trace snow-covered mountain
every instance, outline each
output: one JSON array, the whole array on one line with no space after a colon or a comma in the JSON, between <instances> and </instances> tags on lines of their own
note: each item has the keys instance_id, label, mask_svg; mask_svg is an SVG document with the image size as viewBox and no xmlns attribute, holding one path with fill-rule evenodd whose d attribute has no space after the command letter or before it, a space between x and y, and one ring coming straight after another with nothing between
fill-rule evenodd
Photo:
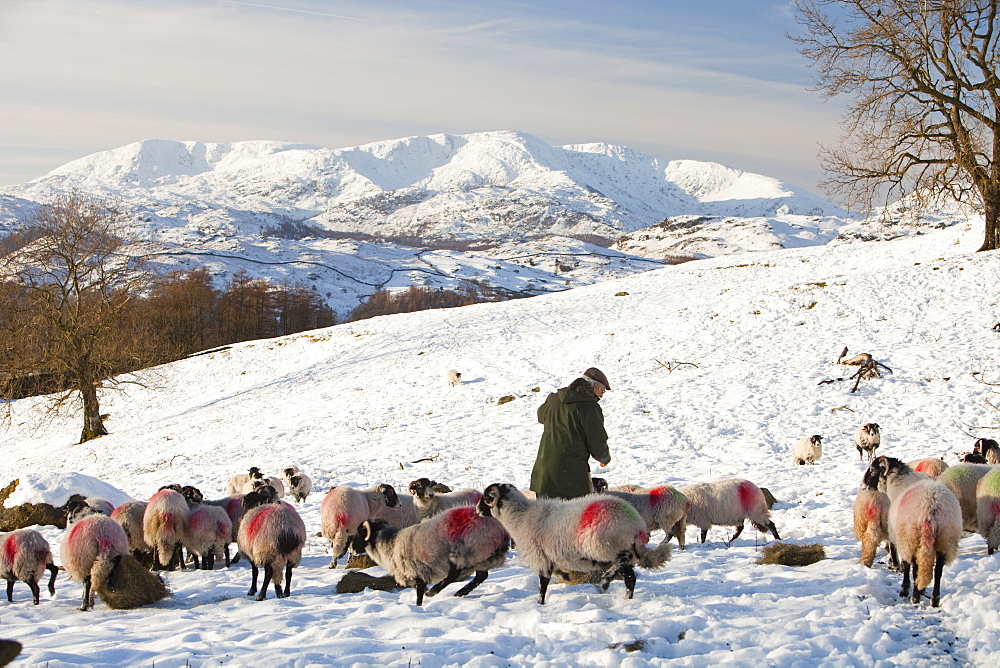
<instances>
[{"instance_id":1,"label":"snow-covered mountain","mask_svg":"<svg viewBox=\"0 0 1000 668\"><path fill-rule=\"evenodd\" d=\"M769 177L704 162L662 159L624 147L596 143L554 147L526 133L504 131L405 138L340 149L270 141L251 141L228 144L146 140L72 161L37 180L0 190L0 229L13 227L36 206L71 190L116 200L130 214L135 231L161 247L160 260L168 264L209 264L219 277L243 267L253 274L310 284L342 315L378 287L404 287L413 283L452 288L460 278L484 279L501 288L528 293L557 290L649 269L668 256L706 257L735 252L822 244L834 239L846 223L848 213L816 196Z\"/></svg>"}]
</instances>

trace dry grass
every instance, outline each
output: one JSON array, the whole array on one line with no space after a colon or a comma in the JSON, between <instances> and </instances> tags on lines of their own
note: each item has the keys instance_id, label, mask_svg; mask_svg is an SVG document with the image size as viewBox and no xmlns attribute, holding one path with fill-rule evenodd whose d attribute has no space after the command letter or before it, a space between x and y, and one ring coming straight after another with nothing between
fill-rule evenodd
<instances>
[{"instance_id":1,"label":"dry grass","mask_svg":"<svg viewBox=\"0 0 1000 668\"><path fill-rule=\"evenodd\" d=\"M806 566L825 559L825 549L819 544L800 545L776 542L765 546L762 556L756 563L762 565L775 564L791 566Z\"/></svg>"}]
</instances>

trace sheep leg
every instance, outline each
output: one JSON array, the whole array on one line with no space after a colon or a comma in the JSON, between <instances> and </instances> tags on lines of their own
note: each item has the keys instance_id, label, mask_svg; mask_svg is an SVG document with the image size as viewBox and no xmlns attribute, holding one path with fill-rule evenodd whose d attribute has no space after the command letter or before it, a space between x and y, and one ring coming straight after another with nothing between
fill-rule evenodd
<instances>
[{"instance_id":1,"label":"sheep leg","mask_svg":"<svg viewBox=\"0 0 1000 668\"><path fill-rule=\"evenodd\" d=\"M900 564L903 575L902 587L900 591L900 596L904 598L909 597L910 587L910 564L907 562L901 562Z\"/></svg>"},{"instance_id":2,"label":"sheep leg","mask_svg":"<svg viewBox=\"0 0 1000 668\"><path fill-rule=\"evenodd\" d=\"M544 605L547 590L551 577L539 574L539 603Z\"/></svg>"},{"instance_id":3,"label":"sheep leg","mask_svg":"<svg viewBox=\"0 0 1000 668\"><path fill-rule=\"evenodd\" d=\"M92 606L91 593L91 577L89 574L84 577L83 582L84 587L83 592L82 604L80 610L83 611L87 611Z\"/></svg>"},{"instance_id":4,"label":"sheep leg","mask_svg":"<svg viewBox=\"0 0 1000 668\"><path fill-rule=\"evenodd\" d=\"M423 600L426 590L426 582L420 579L417 579L416 584L417 599L416 603L418 606L422 606Z\"/></svg>"},{"instance_id":5,"label":"sheep leg","mask_svg":"<svg viewBox=\"0 0 1000 668\"><path fill-rule=\"evenodd\" d=\"M226 568L230 568L232 562L230 558L230 549L228 543L224 545L224 550L225 564Z\"/></svg>"},{"instance_id":6,"label":"sheep leg","mask_svg":"<svg viewBox=\"0 0 1000 668\"><path fill-rule=\"evenodd\" d=\"M780 540L780 537L773 521L768 522L768 529L773 535L776 540Z\"/></svg>"},{"instance_id":7,"label":"sheep leg","mask_svg":"<svg viewBox=\"0 0 1000 668\"><path fill-rule=\"evenodd\" d=\"M30 587L32 594L33 605L39 605L40 590L39 586L33 577L25 583Z\"/></svg>"},{"instance_id":8,"label":"sheep leg","mask_svg":"<svg viewBox=\"0 0 1000 668\"><path fill-rule=\"evenodd\" d=\"M933 607L939 607L940 601L940 587L945 559L945 555L941 552L937 552L934 570L934 583L931 603Z\"/></svg>"},{"instance_id":9,"label":"sheep leg","mask_svg":"<svg viewBox=\"0 0 1000 668\"><path fill-rule=\"evenodd\" d=\"M12 579L7 579L7 598L8 602L12 602L13 590L15 581Z\"/></svg>"},{"instance_id":10,"label":"sheep leg","mask_svg":"<svg viewBox=\"0 0 1000 668\"><path fill-rule=\"evenodd\" d=\"M918 564L916 556L912 562L912 591L910 599L912 603L917 604L919 603L923 591L917 588Z\"/></svg>"},{"instance_id":11,"label":"sheep leg","mask_svg":"<svg viewBox=\"0 0 1000 668\"><path fill-rule=\"evenodd\" d=\"M227 567L237 563L239 562L241 554L239 550L237 548L237 550L231 561L227 563ZM228 544L227 546L227 553L228 551Z\"/></svg>"},{"instance_id":12,"label":"sheep leg","mask_svg":"<svg viewBox=\"0 0 1000 668\"><path fill-rule=\"evenodd\" d=\"M685 534L686 530L686 522L684 517L676 522L665 541L669 541L670 538L676 537L680 549L682 550L686 548Z\"/></svg>"},{"instance_id":13,"label":"sheep leg","mask_svg":"<svg viewBox=\"0 0 1000 668\"><path fill-rule=\"evenodd\" d=\"M745 523L741 522L740 524L735 527L735 532L731 538L727 542L727 546L732 544L736 539L742 532L744 528Z\"/></svg>"},{"instance_id":14,"label":"sheep leg","mask_svg":"<svg viewBox=\"0 0 1000 668\"><path fill-rule=\"evenodd\" d=\"M198 558L200 557L195 554L191 555L193 560L194 568L195 570L199 570L203 569L203 560Z\"/></svg>"},{"instance_id":15,"label":"sheep leg","mask_svg":"<svg viewBox=\"0 0 1000 668\"><path fill-rule=\"evenodd\" d=\"M49 580L48 588L50 595L55 595L55 582L58 572L58 568L53 564L48 564L45 568L51 572L50 582Z\"/></svg>"},{"instance_id":16,"label":"sheep leg","mask_svg":"<svg viewBox=\"0 0 1000 668\"><path fill-rule=\"evenodd\" d=\"M260 601L265 600L268 586L271 584L273 575L273 569L269 563L264 565L264 579L261 588L256 597L255 600ZM280 586L277 586L276 594L279 599L281 597Z\"/></svg>"},{"instance_id":17,"label":"sheep leg","mask_svg":"<svg viewBox=\"0 0 1000 668\"><path fill-rule=\"evenodd\" d=\"M623 575L624 580L624 569L630 567L630 553L626 550L617 555L616 559L608 569L603 574L597 590L601 593L606 592L614 578L619 575Z\"/></svg>"},{"instance_id":18,"label":"sheep leg","mask_svg":"<svg viewBox=\"0 0 1000 668\"><path fill-rule=\"evenodd\" d=\"M637 579L633 566L629 564L624 566L621 570L622 577L626 586L627 594L626 598L632 600Z\"/></svg>"},{"instance_id":19,"label":"sheep leg","mask_svg":"<svg viewBox=\"0 0 1000 668\"><path fill-rule=\"evenodd\" d=\"M446 577L429 589L426 593L427 596L433 596L439 593L449 585L457 581L461 572L459 568L453 563L449 563L449 571Z\"/></svg>"},{"instance_id":20,"label":"sheep leg","mask_svg":"<svg viewBox=\"0 0 1000 668\"><path fill-rule=\"evenodd\" d=\"M889 554L888 563L888 567L893 570L900 570L900 564L898 559L898 555L894 544L887 542Z\"/></svg>"},{"instance_id":21,"label":"sheep leg","mask_svg":"<svg viewBox=\"0 0 1000 668\"><path fill-rule=\"evenodd\" d=\"M258 585L258 568L256 564L252 560L250 563L252 571L252 583L251 588L246 595L251 596L257 593Z\"/></svg>"},{"instance_id":22,"label":"sheep leg","mask_svg":"<svg viewBox=\"0 0 1000 668\"><path fill-rule=\"evenodd\" d=\"M457 597L464 597L486 580L488 576L488 571L484 570L476 571L474 577L453 595Z\"/></svg>"},{"instance_id":23,"label":"sheep leg","mask_svg":"<svg viewBox=\"0 0 1000 668\"><path fill-rule=\"evenodd\" d=\"M292 571L293 567L291 563L286 563L285 568L285 577L284 596L286 597L290 596L290 586L292 575Z\"/></svg>"},{"instance_id":24,"label":"sheep leg","mask_svg":"<svg viewBox=\"0 0 1000 668\"><path fill-rule=\"evenodd\" d=\"M700 541L701 543L705 543L707 538L708 529L704 527L701 531Z\"/></svg>"}]
</instances>

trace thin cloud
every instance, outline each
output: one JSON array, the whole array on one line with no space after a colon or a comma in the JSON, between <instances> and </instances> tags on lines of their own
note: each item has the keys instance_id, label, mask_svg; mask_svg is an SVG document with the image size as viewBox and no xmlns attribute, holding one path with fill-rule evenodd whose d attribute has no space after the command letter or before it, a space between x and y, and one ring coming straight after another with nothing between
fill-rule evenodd
<instances>
[{"instance_id":1,"label":"thin cloud","mask_svg":"<svg viewBox=\"0 0 1000 668\"><path fill-rule=\"evenodd\" d=\"M272 5L245 2L234 0L218 0L216 1L224 4L237 5L279 11L319 16L364 22L375 23L376 21L359 17L308 10Z\"/></svg>"}]
</instances>

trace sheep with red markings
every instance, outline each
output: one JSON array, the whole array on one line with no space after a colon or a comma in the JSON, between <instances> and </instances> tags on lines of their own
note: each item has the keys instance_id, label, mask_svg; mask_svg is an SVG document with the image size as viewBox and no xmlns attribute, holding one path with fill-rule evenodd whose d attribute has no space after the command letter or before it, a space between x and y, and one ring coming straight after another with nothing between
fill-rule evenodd
<instances>
[{"instance_id":1,"label":"sheep with red markings","mask_svg":"<svg viewBox=\"0 0 1000 668\"><path fill-rule=\"evenodd\" d=\"M977 510L977 531L987 542L988 554L992 555L1000 544L1000 467L995 467L978 481L976 494Z\"/></svg>"},{"instance_id":2,"label":"sheep with red markings","mask_svg":"<svg viewBox=\"0 0 1000 668\"><path fill-rule=\"evenodd\" d=\"M978 530L976 489L980 479L990 472L993 467L988 465L961 463L949 467L937 479L949 489L951 490L958 500L960 505L963 527L964 531L975 532Z\"/></svg>"},{"instance_id":3,"label":"sheep with red markings","mask_svg":"<svg viewBox=\"0 0 1000 668\"><path fill-rule=\"evenodd\" d=\"M651 551L647 546L649 534L644 521L635 508L623 499L605 495L589 495L568 500L558 499L544 499L530 500L513 485L494 483L486 488L475 510L481 515L498 519L516 543L520 557L539 576L539 602L544 605L547 588L552 576L569 572L603 572L598 591L605 593L614 577L620 577L626 582L627 598L632 599L636 582L634 567L658 568L670 558L670 546L665 541Z\"/></svg>"},{"instance_id":4,"label":"sheep with red markings","mask_svg":"<svg viewBox=\"0 0 1000 668\"><path fill-rule=\"evenodd\" d=\"M413 501L418 517L423 520L450 509L465 506L473 506L478 502L482 495L479 491L471 488L448 493L436 493L433 488L436 483L425 477L410 482L407 489L413 497Z\"/></svg>"},{"instance_id":5,"label":"sheep with red markings","mask_svg":"<svg viewBox=\"0 0 1000 668\"><path fill-rule=\"evenodd\" d=\"M301 563L302 552L307 539L305 526L297 511L290 505L278 499L274 490L267 485L261 491L248 493L244 498L245 513L241 521L237 541L241 552L246 555L251 564L252 582L248 595L255 595L258 601L265 599L268 586L272 581L277 598L289 597L292 569ZM258 570L261 566L264 570L264 579L258 594L257 588ZM284 572L284 587L281 586L282 572Z\"/></svg>"},{"instance_id":6,"label":"sheep with red markings","mask_svg":"<svg viewBox=\"0 0 1000 668\"><path fill-rule=\"evenodd\" d=\"M742 533L745 520L749 520L754 527L762 533L771 532L775 539L781 540L776 528L770 517L770 512L764 495L758 486L747 480L733 478L707 483L702 482L683 487L679 490L690 502L686 523L701 528L700 542L705 543L709 529L713 526L718 525L735 527L735 534L726 542L731 543Z\"/></svg>"},{"instance_id":7,"label":"sheep with red markings","mask_svg":"<svg viewBox=\"0 0 1000 668\"><path fill-rule=\"evenodd\" d=\"M361 524L353 541L353 550L360 555L366 553L380 566L386 569L400 585L417 588L416 604L421 607L425 595L434 596L450 584L463 579L474 573L474 577L456 592L454 596L465 596L487 579L489 570L503 565L510 548L510 536L499 521L491 517L480 516L472 506L465 506L449 509L419 523L400 529L392 528L384 519L367 520ZM427 585L437 583L428 590Z\"/></svg>"},{"instance_id":8,"label":"sheep with red markings","mask_svg":"<svg viewBox=\"0 0 1000 668\"><path fill-rule=\"evenodd\" d=\"M93 607L92 570L98 561L128 555L130 550L128 538L122 526L114 520L102 514L91 514L80 519L68 528L61 545L61 559L64 567L71 579L83 583L84 587L81 610L87 610Z\"/></svg>"},{"instance_id":9,"label":"sheep with red markings","mask_svg":"<svg viewBox=\"0 0 1000 668\"><path fill-rule=\"evenodd\" d=\"M608 489L605 493L622 499L634 506L646 523L649 532L660 530L665 532L664 543L676 536L679 549L685 549L687 516L690 509L690 503L686 496L674 487L665 485L642 491L620 491L616 489Z\"/></svg>"},{"instance_id":10,"label":"sheep with red markings","mask_svg":"<svg viewBox=\"0 0 1000 668\"><path fill-rule=\"evenodd\" d=\"M957 498L942 482L924 474L917 473L900 460L885 456L874 459L862 480L865 487L885 492L890 500L888 528L890 539L903 575L903 581L900 595L918 604L925 588L933 581L932 606L937 607L940 602L940 589L943 567L955 559L962 534L962 511ZM913 589L910 594L911 572Z\"/></svg>"},{"instance_id":11,"label":"sheep with red markings","mask_svg":"<svg viewBox=\"0 0 1000 668\"><path fill-rule=\"evenodd\" d=\"M332 559L329 568L336 568L337 562L347 551L352 537L356 535L359 525L366 520L376 518L381 509L399 505L399 498L392 486L387 484L381 484L367 490L361 490L345 485L339 485L328 492L321 503L321 535L331 542Z\"/></svg>"},{"instance_id":12,"label":"sheep with red markings","mask_svg":"<svg viewBox=\"0 0 1000 668\"><path fill-rule=\"evenodd\" d=\"M118 522L124 529L128 538L133 557L143 562L143 556L152 553L152 547L146 542L144 533L143 522L147 503L140 501L129 501L115 508L110 517Z\"/></svg>"},{"instance_id":13,"label":"sheep with red markings","mask_svg":"<svg viewBox=\"0 0 1000 668\"><path fill-rule=\"evenodd\" d=\"M181 551L189 529L190 513L186 500L181 493L169 488L163 488L156 492L148 501L143 518L143 533L145 542L153 548L153 570L172 570L184 566Z\"/></svg>"},{"instance_id":14,"label":"sheep with red markings","mask_svg":"<svg viewBox=\"0 0 1000 668\"><path fill-rule=\"evenodd\" d=\"M869 489L863 485L859 487L853 508L853 518L854 536L862 543L860 562L867 567L872 567L878 547L884 542L889 552L888 515L890 502L887 495L883 492L876 489ZM890 565L894 566L891 555L890 550Z\"/></svg>"},{"instance_id":15,"label":"sheep with red markings","mask_svg":"<svg viewBox=\"0 0 1000 668\"><path fill-rule=\"evenodd\" d=\"M47 540L39 533L32 529L23 528L0 536L0 578L7 579L7 601L13 602L13 589L15 581L21 581L27 584L32 593L32 600L35 605L39 604L40 591L38 585L46 569L52 574L47 587L51 596L55 593L55 582L58 570L53 561L51 548Z\"/></svg>"},{"instance_id":16,"label":"sheep with red markings","mask_svg":"<svg viewBox=\"0 0 1000 668\"><path fill-rule=\"evenodd\" d=\"M925 474L937 478L950 467L943 459L932 457L911 461L907 465L916 472Z\"/></svg>"},{"instance_id":17,"label":"sheep with red markings","mask_svg":"<svg viewBox=\"0 0 1000 668\"><path fill-rule=\"evenodd\" d=\"M186 499L190 511L188 532L184 544L190 554L194 556L195 569L213 570L216 558L225 558L226 567L230 566L228 546L232 535L232 522L225 509L219 506L203 503L203 496L197 488L189 486L184 488L182 494Z\"/></svg>"}]
</instances>

